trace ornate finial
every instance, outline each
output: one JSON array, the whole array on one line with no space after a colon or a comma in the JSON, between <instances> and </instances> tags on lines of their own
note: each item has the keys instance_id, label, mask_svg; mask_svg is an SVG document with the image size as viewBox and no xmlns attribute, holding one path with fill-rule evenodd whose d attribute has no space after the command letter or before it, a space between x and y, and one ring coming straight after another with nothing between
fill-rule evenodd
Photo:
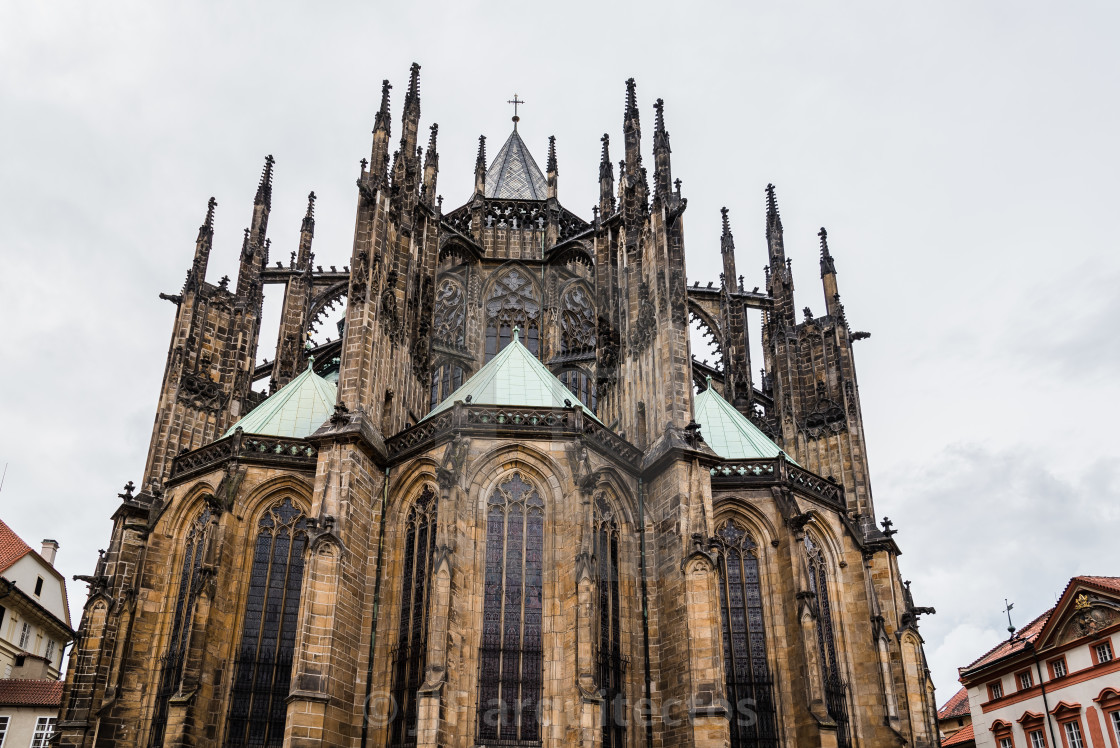
<instances>
[{"instance_id":1,"label":"ornate finial","mask_svg":"<svg viewBox=\"0 0 1120 748\"><path fill-rule=\"evenodd\" d=\"M883 534L888 537L894 536L899 531L892 529L894 524L888 517L884 517L880 524L883 528Z\"/></svg>"},{"instance_id":2,"label":"ornate finial","mask_svg":"<svg viewBox=\"0 0 1120 748\"><path fill-rule=\"evenodd\" d=\"M549 136L549 142L548 157L546 171L550 173L558 173L556 152L555 145L555 136Z\"/></svg>"},{"instance_id":3,"label":"ornate finial","mask_svg":"<svg viewBox=\"0 0 1120 748\"><path fill-rule=\"evenodd\" d=\"M273 167L275 160L271 154L266 157L264 166L255 199L255 204L259 204L270 205L273 173Z\"/></svg>"},{"instance_id":4,"label":"ornate finial","mask_svg":"<svg viewBox=\"0 0 1120 748\"><path fill-rule=\"evenodd\" d=\"M506 102L514 106L514 114L512 118L514 125L514 130L517 131L517 125L520 119L518 115L518 106L527 102L520 100L517 93L515 93L513 99Z\"/></svg>"},{"instance_id":5,"label":"ornate finial","mask_svg":"<svg viewBox=\"0 0 1120 748\"><path fill-rule=\"evenodd\" d=\"M410 68L410 79L408 91L406 97L409 99L416 99L418 96L418 82L420 67L419 63L413 62Z\"/></svg>"},{"instance_id":6,"label":"ornate finial","mask_svg":"<svg viewBox=\"0 0 1120 748\"><path fill-rule=\"evenodd\" d=\"M1013 638L1016 630L1013 624L1011 619L1010 612L1013 609L1014 605L1013 603L1009 603L1005 597L1005 607L1004 612L1006 613L1008 620L1008 625L1007 630Z\"/></svg>"},{"instance_id":7,"label":"ornate finial","mask_svg":"<svg viewBox=\"0 0 1120 748\"><path fill-rule=\"evenodd\" d=\"M308 196L308 203L304 218L303 218L301 230L305 232L309 232L313 233L315 224L314 215L314 205L316 198L314 191L311 191Z\"/></svg>"},{"instance_id":8,"label":"ornate finial","mask_svg":"<svg viewBox=\"0 0 1120 748\"><path fill-rule=\"evenodd\" d=\"M476 160L476 169L482 168L484 171L486 167L486 149L485 147L486 135L479 135L479 145Z\"/></svg>"},{"instance_id":9,"label":"ornate finial","mask_svg":"<svg viewBox=\"0 0 1120 748\"><path fill-rule=\"evenodd\" d=\"M388 134L391 128L391 123L389 107L390 105L390 91L392 86L387 78L382 83L381 103L378 112L375 117L375 122L374 133L380 130Z\"/></svg>"},{"instance_id":10,"label":"ornate finial","mask_svg":"<svg viewBox=\"0 0 1120 748\"><path fill-rule=\"evenodd\" d=\"M826 274L835 274L836 272L834 261L830 253L827 241L827 230L822 226L818 234L820 238L820 262L822 277Z\"/></svg>"},{"instance_id":11,"label":"ornate finial","mask_svg":"<svg viewBox=\"0 0 1120 748\"><path fill-rule=\"evenodd\" d=\"M728 217L729 211L727 207L721 207L722 225L722 235L724 238L731 237L731 233L729 219Z\"/></svg>"},{"instance_id":12,"label":"ornate finial","mask_svg":"<svg viewBox=\"0 0 1120 748\"><path fill-rule=\"evenodd\" d=\"M512 336L512 341L519 344L519 326L514 326L512 332L513 338Z\"/></svg>"},{"instance_id":13,"label":"ornate finial","mask_svg":"<svg viewBox=\"0 0 1120 748\"><path fill-rule=\"evenodd\" d=\"M433 123L430 127L430 137L428 145L428 157L431 158L436 149L438 130L438 123Z\"/></svg>"},{"instance_id":14,"label":"ornate finial","mask_svg":"<svg viewBox=\"0 0 1120 748\"><path fill-rule=\"evenodd\" d=\"M627 91L626 96L626 113L628 117L631 114L637 114L636 94L636 86L635 79L632 77L626 80L626 87Z\"/></svg>"},{"instance_id":15,"label":"ornate finial","mask_svg":"<svg viewBox=\"0 0 1120 748\"><path fill-rule=\"evenodd\" d=\"M780 217L776 200L775 187L772 183L767 185L765 189L767 197L767 217L771 219Z\"/></svg>"},{"instance_id":16,"label":"ornate finial","mask_svg":"<svg viewBox=\"0 0 1120 748\"><path fill-rule=\"evenodd\" d=\"M124 492L117 495L118 497L125 501L129 501L133 500L133 492L135 489L134 483L130 479L124 486Z\"/></svg>"},{"instance_id":17,"label":"ornate finial","mask_svg":"<svg viewBox=\"0 0 1120 748\"><path fill-rule=\"evenodd\" d=\"M675 189L677 195L680 196L681 191L682 179L678 178L673 181Z\"/></svg>"},{"instance_id":18,"label":"ornate finial","mask_svg":"<svg viewBox=\"0 0 1120 748\"><path fill-rule=\"evenodd\" d=\"M710 390L711 388L712 377L710 375L706 375L705 380L706 389Z\"/></svg>"},{"instance_id":19,"label":"ornate finial","mask_svg":"<svg viewBox=\"0 0 1120 748\"><path fill-rule=\"evenodd\" d=\"M209 198L207 211L203 226L207 231L212 233L215 209L217 205L216 199L213 196Z\"/></svg>"},{"instance_id":20,"label":"ornate finial","mask_svg":"<svg viewBox=\"0 0 1120 748\"><path fill-rule=\"evenodd\" d=\"M245 227L243 230L243 244L242 251L244 252L248 250L249 245L250 229Z\"/></svg>"}]
</instances>

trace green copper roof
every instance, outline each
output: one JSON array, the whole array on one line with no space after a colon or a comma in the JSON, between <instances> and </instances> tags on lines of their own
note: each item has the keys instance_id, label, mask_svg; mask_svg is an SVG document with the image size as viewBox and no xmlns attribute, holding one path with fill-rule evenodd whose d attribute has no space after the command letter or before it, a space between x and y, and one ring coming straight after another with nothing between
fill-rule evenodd
<instances>
[{"instance_id":1,"label":"green copper roof","mask_svg":"<svg viewBox=\"0 0 1120 748\"><path fill-rule=\"evenodd\" d=\"M423 420L451 407L455 401L466 401L469 397L472 405L489 405L564 408L566 400L582 407L588 416L601 423L591 411L525 347L520 342L516 329L512 341L450 396L431 411Z\"/></svg>"},{"instance_id":2,"label":"green copper roof","mask_svg":"<svg viewBox=\"0 0 1120 748\"><path fill-rule=\"evenodd\" d=\"M701 433L705 441L717 454L725 459L770 459L785 454L776 444L712 388L709 377L708 387L694 398L694 420L701 425Z\"/></svg>"},{"instance_id":3,"label":"green copper roof","mask_svg":"<svg viewBox=\"0 0 1120 748\"><path fill-rule=\"evenodd\" d=\"M246 433L294 438L303 438L317 430L332 414L337 398L337 389L335 385L316 374L309 364L306 370L268 398L230 428L223 436L229 436L239 427Z\"/></svg>"}]
</instances>

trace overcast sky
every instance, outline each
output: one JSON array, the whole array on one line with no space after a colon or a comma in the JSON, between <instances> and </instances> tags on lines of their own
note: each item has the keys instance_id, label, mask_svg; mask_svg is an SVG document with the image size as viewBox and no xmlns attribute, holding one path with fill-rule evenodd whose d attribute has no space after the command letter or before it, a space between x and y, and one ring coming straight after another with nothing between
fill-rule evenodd
<instances>
[{"instance_id":1,"label":"overcast sky","mask_svg":"<svg viewBox=\"0 0 1120 748\"><path fill-rule=\"evenodd\" d=\"M6 332L0 378L0 463L8 463L0 516L34 546L48 535L62 543L57 565L67 575L91 572L123 483L141 478L174 312L157 294L179 291L209 196L219 202L209 280L232 275L264 155L277 157L271 232L274 261L295 250L307 192L317 191L317 262L349 264L359 159L367 155L382 78L393 80L394 138L410 62L421 63L422 131L439 122L440 188L448 211L470 197L477 136L487 134L492 156L510 131L508 98L524 98L520 131L542 165L549 134L557 137L561 203L587 218L597 197L599 137L609 131L619 159L625 78L636 77L649 157L655 98L664 97L675 174L683 180L689 280L718 280L720 207L728 205L747 288L764 283L763 187L776 183L799 304L824 312L817 263L817 230L826 225L849 321L873 336L856 347L877 512L894 519L917 603L938 608L921 626L942 704L957 689L956 671L1005 636L1004 597L1013 600L1019 625L1049 607L1073 574L1119 575L1120 475L1117 465L1120 255L1116 238L1120 119L1117 3L841 3L376 3L190 4L53 2L0 4L0 316ZM75 627L86 590L70 583ZM274 331L265 330L261 347L274 347Z\"/></svg>"}]
</instances>

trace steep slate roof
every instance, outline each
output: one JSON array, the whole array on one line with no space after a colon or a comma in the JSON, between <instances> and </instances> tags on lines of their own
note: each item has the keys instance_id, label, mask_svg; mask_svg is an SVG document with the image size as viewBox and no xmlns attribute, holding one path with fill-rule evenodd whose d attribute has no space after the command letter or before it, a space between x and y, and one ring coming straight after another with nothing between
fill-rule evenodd
<instances>
[{"instance_id":1,"label":"steep slate roof","mask_svg":"<svg viewBox=\"0 0 1120 748\"><path fill-rule=\"evenodd\" d=\"M547 181L515 128L487 170L485 182L485 196L489 198L510 199L539 200L547 200Z\"/></svg>"},{"instance_id":2,"label":"steep slate roof","mask_svg":"<svg viewBox=\"0 0 1120 748\"><path fill-rule=\"evenodd\" d=\"M0 706L13 706L52 707L56 709L60 706L63 682L47 679L10 679L0 679Z\"/></svg>"},{"instance_id":3,"label":"steep slate roof","mask_svg":"<svg viewBox=\"0 0 1120 748\"><path fill-rule=\"evenodd\" d=\"M962 717L970 714L968 696L966 687L962 687L959 691L944 704L938 712L938 719L947 719L957 717Z\"/></svg>"},{"instance_id":4,"label":"steep slate roof","mask_svg":"<svg viewBox=\"0 0 1120 748\"><path fill-rule=\"evenodd\" d=\"M952 735L941 742L942 747L957 745L962 745L966 743L975 743L974 725L969 724L956 732Z\"/></svg>"},{"instance_id":5,"label":"steep slate roof","mask_svg":"<svg viewBox=\"0 0 1120 748\"><path fill-rule=\"evenodd\" d=\"M451 407L455 401L466 401L469 395L472 405L526 406L531 407L564 408L566 399L573 404L582 406L577 397L538 360L531 352L520 343L518 333L515 328L513 339L506 347L421 420L425 420ZM602 423L586 406L583 411L596 422Z\"/></svg>"},{"instance_id":6,"label":"steep slate roof","mask_svg":"<svg viewBox=\"0 0 1120 748\"><path fill-rule=\"evenodd\" d=\"M771 459L785 453L759 429L714 390L709 379L707 388L694 398L694 420L701 425L701 434L705 442L723 459Z\"/></svg>"},{"instance_id":7,"label":"steep slate roof","mask_svg":"<svg viewBox=\"0 0 1120 748\"><path fill-rule=\"evenodd\" d=\"M5 523L0 519L0 572L4 571L25 555L33 550Z\"/></svg>"},{"instance_id":8,"label":"steep slate roof","mask_svg":"<svg viewBox=\"0 0 1120 748\"><path fill-rule=\"evenodd\" d=\"M332 414L337 398L337 387L314 372L310 362L306 370L268 398L230 428L223 436L231 436L238 427L246 433L294 438L303 438L317 430Z\"/></svg>"}]
</instances>

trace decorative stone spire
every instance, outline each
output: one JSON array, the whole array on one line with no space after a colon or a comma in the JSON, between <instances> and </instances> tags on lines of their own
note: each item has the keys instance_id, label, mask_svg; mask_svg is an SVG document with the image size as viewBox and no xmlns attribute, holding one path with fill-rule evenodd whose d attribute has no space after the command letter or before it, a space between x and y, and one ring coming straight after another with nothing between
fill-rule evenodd
<instances>
[{"instance_id":1,"label":"decorative stone spire","mask_svg":"<svg viewBox=\"0 0 1120 748\"><path fill-rule=\"evenodd\" d=\"M766 191L767 214L766 221L766 234L769 262L768 291L775 300L774 313L770 319L780 327L791 327L796 323L795 315L792 274L785 256L783 230L777 203L774 184L767 184Z\"/></svg>"},{"instance_id":2,"label":"decorative stone spire","mask_svg":"<svg viewBox=\"0 0 1120 748\"><path fill-rule=\"evenodd\" d=\"M838 289L835 264L827 243L827 231L823 226L818 233L820 240L820 262L822 283L827 311L829 315L843 320L844 312L840 300Z\"/></svg>"},{"instance_id":3,"label":"decorative stone spire","mask_svg":"<svg viewBox=\"0 0 1120 748\"><path fill-rule=\"evenodd\" d=\"M620 177L624 195L623 206L624 215L632 220L648 210L648 184L645 170L642 165L640 117L636 101L636 86L634 78L626 80L626 106L624 120L625 151L624 172Z\"/></svg>"},{"instance_id":4,"label":"decorative stone spire","mask_svg":"<svg viewBox=\"0 0 1120 748\"><path fill-rule=\"evenodd\" d=\"M558 170L555 144L556 136L549 136L549 143L546 172L547 173L548 195L549 199L556 199L558 191Z\"/></svg>"},{"instance_id":5,"label":"decorative stone spire","mask_svg":"<svg viewBox=\"0 0 1120 748\"><path fill-rule=\"evenodd\" d=\"M308 205L302 222L301 231L313 234L315 225L314 210L314 205L317 198L313 190L308 194Z\"/></svg>"},{"instance_id":6,"label":"decorative stone spire","mask_svg":"<svg viewBox=\"0 0 1120 748\"><path fill-rule=\"evenodd\" d=\"M250 232L250 243L256 247L262 247L265 242L270 211L273 181L273 173L275 161L274 157L270 154L266 158L254 201L254 209Z\"/></svg>"},{"instance_id":7,"label":"decorative stone spire","mask_svg":"<svg viewBox=\"0 0 1120 748\"><path fill-rule=\"evenodd\" d=\"M662 200L667 200L671 193L672 183L669 135L665 127L664 116L664 99L658 98L654 105L656 113L655 120L654 143L655 169L655 196Z\"/></svg>"},{"instance_id":8,"label":"decorative stone spire","mask_svg":"<svg viewBox=\"0 0 1120 748\"><path fill-rule=\"evenodd\" d=\"M212 247L214 214L217 203L214 197L209 198L207 210L203 224L199 227L194 258L187 282L187 287L193 287L197 284L201 284L205 279L209 255Z\"/></svg>"},{"instance_id":9,"label":"decorative stone spire","mask_svg":"<svg viewBox=\"0 0 1120 748\"><path fill-rule=\"evenodd\" d=\"M721 250L724 272L724 285L731 290L735 289L736 270L734 241L730 226L727 207L721 208L722 222Z\"/></svg>"},{"instance_id":10,"label":"decorative stone spire","mask_svg":"<svg viewBox=\"0 0 1120 748\"><path fill-rule=\"evenodd\" d=\"M275 160L271 154L266 157L264 166L254 201L254 205L264 205L270 207L272 190L273 172L273 168Z\"/></svg>"},{"instance_id":11,"label":"decorative stone spire","mask_svg":"<svg viewBox=\"0 0 1120 748\"><path fill-rule=\"evenodd\" d=\"M389 142L391 137L390 98L390 91L392 86L388 80L383 80L381 106L375 118L375 122L370 162L370 181L376 186L384 184L388 177L389 161Z\"/></svg>"},{"instance_id":12,"label":"decorative stone spire","mask_svg":"<svg viewBox=\"0 0 1120 748\"><path fill-rule=\"evenodd\" d=\"M487 166L486 157L485 135L479 135L479 145L476 158L475 179L475 191L478 196L483 196L485 193L485 186Z\"/></svg>"},{"instance_id":13,"label":"decorative stone spire","mask_svg":"<svg viewBox=\"0 0 1120 748\"><path fill-rule=\"evenodd\" d=\"M599 168L600 190L599 210L604 218L614 212L615 205L614 188L614 171L609 152L609 134L604 134L601 139L602 145L601 159Z\"/></svg>"},{"instance_id":14,"label":"decorative stone spire","mask_svg":"<svg viewBox=\"0 0 1120 748\"><path fill-rule=\"evenodd\" d=\"M437 146L438 124L433 123L430 128L430 136L424 163L424 174L422 192L425 202L431 205L435 196L438 172L438 157Z\"/></svg>"},{"instance_id":15,"label":"decorative stone spire","mask_svg":"<svg viewBox=\"0 0 1120 748\"><path fill-rule=\"evenodd\" d=\"M822 279L827 274L835 274L836 272L833 256L831 256L827 241L827 230L822 226L818 234L820 241L820 262Z\"/></svg>"}]
</instances>

